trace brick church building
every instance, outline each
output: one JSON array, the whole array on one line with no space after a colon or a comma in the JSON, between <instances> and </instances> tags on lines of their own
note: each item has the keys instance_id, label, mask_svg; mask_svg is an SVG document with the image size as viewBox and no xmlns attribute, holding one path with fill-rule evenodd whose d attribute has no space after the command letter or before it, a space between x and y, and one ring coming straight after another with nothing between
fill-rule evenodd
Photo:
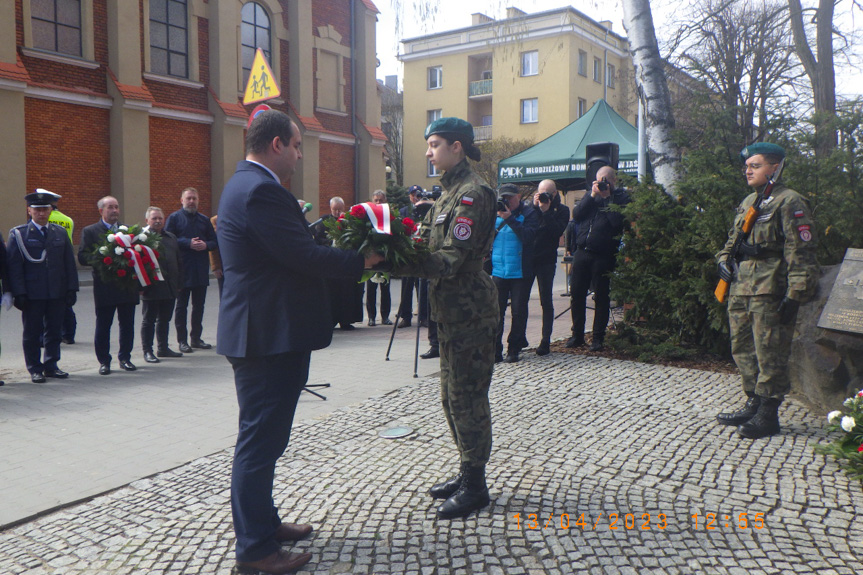
<instances>
[{"instance_id":1,"label":"brick church building","mask_svg":"<svg viewBox=\"0 0 863 575\"><path fill-rule=\"evenodd\" d=\"M291 115L302 131L304 157L289 186L294 195L314 204L311 216L328 212L328 198L339 194L349 203L367 200L373 190L385 187L384 135L380 128L381 106L377 83L375 41L377 7L369 0L0 0L0 206L0 234L27 220L23 195L41 187L63 195L59 208L76 221L75 244L80 240L80 229L97 220L96 200L109 193L119 199L124 223L141 223L148 205L160 206L168 214L180 208L180 190L191 185L201 192L200 211L209 215L216 211L221 191L244 155L243 140L250 107L240 104L256 48L263 49L282 95L266 103Z\"/></svg>"}]
</instances>

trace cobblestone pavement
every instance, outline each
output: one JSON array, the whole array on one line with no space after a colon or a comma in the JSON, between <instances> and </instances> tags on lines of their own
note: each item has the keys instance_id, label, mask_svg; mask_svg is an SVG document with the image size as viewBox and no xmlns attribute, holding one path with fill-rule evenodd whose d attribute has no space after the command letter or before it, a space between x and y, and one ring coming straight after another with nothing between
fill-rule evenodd
<instances>
[{"instance_id":1,"label":"cobblestone pavement","mask_svg":"<svg viewBox=\"0 0 863 575\"><path fill-rule=\"evenodd\" d=\"M439 391L435 378L426 378L387 394L295 426L289 451L279 462L275 497L287 520L312 522L317 532L293 548L312 552L314 559L301 573L400 573L417 574L712 573L853 574L863 572L863 500L860 483L850 483L834 464L813 453L811 445L824 439L822 420L791 399L782 406L783 433L768 440L749 441L712 422L715 411L739 403L739 387L735 376L556 353L543 359L528 353L522 363L497 365L491 390L495 444L488 472L493 505L466 520L436 521L434 501L424 493L429 485L454 472L457 457L439 406ZM134 482L124 488L0 533L0 574L229 574L234 561L229 504L230 450L223 450L168 472ZM379 439L378 430L399 422L417 430L405 439Z\"/></svg>"}]
</instances>

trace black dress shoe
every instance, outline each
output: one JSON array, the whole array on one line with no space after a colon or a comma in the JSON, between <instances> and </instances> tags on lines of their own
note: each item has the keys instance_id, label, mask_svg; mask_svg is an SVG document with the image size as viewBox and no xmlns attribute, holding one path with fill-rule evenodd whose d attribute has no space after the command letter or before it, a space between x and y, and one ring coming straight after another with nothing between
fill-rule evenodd
<instances>
[{"instance_id":1,"label":"black dress shoe","mask_svg":"<svg viewBox=\"0 0 863 575\"><path fill-rule=\"evenodd\" d=\"M398 328L404 328L411 327L412 323L410 319L406 318L401 318L398 324Z\"/></svg>"},{"instance_id":2,"label":"black dress shoe","mask_svg":"<svg viewBox=\"0 0 863 575\"><path fill-rule=\"evenodd\" d=\"M162 358L162 357L167 358L176 358L183 357L183 353L176 352L169 348L165 348L157 350L156 356Z\"/></svg>"},{"instance_id":3,"label":"black dress shoe","mask_svg":"<svg viewBox=\"0 0 863 575\"><path fill-rule=\"evenodd\" d=\"M69 374L59 369L53 370L47 370L43 373L47 378L65 379L69 377Z\"/></svg>"},{"instance_id":4,"label":"black dress shoe","mask_svg":"<svg viewBox=\"0 0 863 575\"><path fill-rule=\"evenodd\" d=\"M546 341L542 341L536 349L536 354L539 356L544 356L550 354L550 344Z\"/></svg>"},{"instance_id":5,"label":"black dress shoe","mask_svg":"<svg viewBox=\"0 0 863 575\"><path fill-rule=\"evenodd\" d=\"M421 320L419 323L420 327L427 328L429 327L429 323L428 320Z\"/></svg>"},{"instance_id":6,"label":"black dress shoe","mask_svg":"<svg viewBox=\"0 0 863 575\"><path fill-rule=\"evenodd\" d=\"M354 330L357 328L351 324L347 323L343 323L345 324L340 324L340 329L344 331L349 331Z\"/></svg>"},{"instance_id":7,"label":"black dress shoe","mask_svg":"<svg viewBox=\"0 0 863 575\"><path fill-rule=\"evenodd\" d=\"M181 352L185 354L192 353L193 353L193 349L185 342L181 342L178 347L180 351Z\"/></svg>"},{"instance_id":8,"label":"black dress shoe","mask_svg":"<svg viewBox=\"0 0 863 575\"><path fill-rule=\"evenodd\" d=\"M0 386L4 386L5 384L5 382L1 380L0 381Z\"/></svg>"},{"instance_id":9,"label":"black dress shoe","mask_svg":"<svg viewBox=\"0 0 863 575\"><path fill-rule=\"evenodd\" d=\"M495 356L494 363L500 363L504 361L504 357L503 357L502 353L496 353Z\"/></svg>"},{"instance_id":10,"label":"black dress shoe","mask_svg":"<svg viewBox=\"0 0 863 575\"><path fill-rule=\"evenodd\" d=\"M385 318L383 318L381 322L382 325L393 325L393 322L387 317Z\"/></svg>"},{"instance_id":11,"label":"black dress shoe","mask_svg":"<svg viewBox=\"0 0 863 575\"><path fill-rule=\"evenodd\" d=\"M433 346L426 352L420 355L420 358L425 359L429 359L436 358L440 357L439 347Z\"/></svg>"},{"instance_id":12,"label":"black dress shoe","mask_svg":"<svg viewBox=\"0 0 863 575\"><path fill-rule=\"evenodd\" d=\"M63 344L71 345L75 344L75 340L72 338L62 338L62 340L61 340Z\"/></svg>"},{"instance_id":13,"label":"black dress shoe","mask_svg":"<svg viewBox=\"0 0 863 575\"><path fill-rule=\"evenodd\" d=\"M571 349L575 348L579 348L585 345L584 337L579 338L574 336L568 339L564 347Z\"/></svg>"},{"instance_id":14,"label":"black dress shoe","mask_svg":"<svg viewBox=\"0 0 863 575\"><path fill-rule=\"evenodd\" d=\"M154 355L152 351L145 351L144 354L144 358L147 363L160 363L160 360Z\"/></svg>"},{"instance_id":15,"label":"black dress shoe","mask_svg":"<svg viewBox=\"0 0 863 575\"><path fill-rule=\"evenodd\" d=\"M212 345L207 343L202 340L196 340L198 341L193 340L190 347L198 349L203 349L207 350L212 348Z\"/></svg>"},{"instance_id":16,"label":"black dress shoe","mask_svg":"<svg viewBox=\"0 0 863 575\"><path fill-rule=\"evenodd\" d=\"M107 375L111 373L111 370L110 363L101 364L101 365L99 369L99 374L102 375Z\"/></svg>"},{"instance_id":17,"label":"black dress shoe","mask_svg":"<svg viewBox=\"0 0 863 575\"><path fill-rule=\"evenodd\" d=\"M376 324L376 323L375 319L371 319L369 320L368 321L368 326L375 326Z\"/></svg>"},{"instance_id":18,"label":"black dress shoe","mask_svg":"<svg viewBox=\"0 0 863 575\"><path fill-rule=\"evenodd\" d=\"M136 371L137 367L128 360L120 360L119 364L121 368L127 371Z\"/></svg>"},{"instance_id":19,"label":"black dress shoe","mask_svg":"<svg viewBox=\"0 0 863 575\"><path fill-rule=\"evenodd\" d=\"M590 347L590 351L600 351L603 349L604 345L604 339L602 338L597 338L595 337Z\"/></svg>"},{"instance_id":20,"label":"black dress shoe","mask_svg":"<svg viewBox=\"0 0 863 575\"><path fill-rule=\"evenodd\" d=\"M519 361L519 352L517 351L509 351L506 356L504 360L505 363L515 363Z\"/></svg>"},{"instance_id":21,"label":"black dress shoe","mask_svg":"<svg viewBox=\"0 0 863 575\"><path fill-rule=\"evenodd\" d=\"M44 383L46 382L46 378L44 374L40 372L36 372L36 373L31 374L31 381L34 383Z\"/></svg>"}]
</instances>

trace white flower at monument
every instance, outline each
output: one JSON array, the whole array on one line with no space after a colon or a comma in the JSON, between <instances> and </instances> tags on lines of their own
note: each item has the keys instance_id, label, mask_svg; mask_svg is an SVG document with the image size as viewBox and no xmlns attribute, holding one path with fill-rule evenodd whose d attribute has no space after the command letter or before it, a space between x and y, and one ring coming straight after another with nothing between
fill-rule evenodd
<instances>
[{"instance_id":1,"label":"white flower at monument","mask_svg":"<svg viewBox=\"0 0 863 575\"><path fill-rule=\"evenodd\" d=\"M116 235L114 234L108 234L106 239L107 239L108 242L114 242L116 237Z\"/></svg>"},{"instance_id":2,"label":"white flower at monument","mask_svg":"<svg viewBox=\"0 0 863 575\"><path fill-rule=\"evenodd\" d=\"M135 244L134 247L135 251L140 252L138 253L142 252L142 248L141 245L137 244Z\"/></svg>"},{"instance_id":3,"label":"white flower at monument","mask_svg":"<svg viewBox=\"0 0 863 575\"><path fill-rule=\"evenodd\" d=\"M136 238L136 240L140 242L145 242L147 239L147 235L144 233L140 233Z\"/></svg>"},{"instance_id":4,"label":"white flower at monument","mask_svg":"<svg viewBox=\"0 0 863 575\"><path fill-rule=\"evenodd\" d=\"M103 246L99 248L99 252L103 255L107 255L109 253L109 249L107 246Z\"/></svg>"},{"instance_id":5,"label":"white flower at monument","mask_svg":"<svg viewBox=\"0 0 863 575\"><path fill-rule=\"evenodd\" d=\"M841 421L841 428L847 432L851 432L855 428L856 422L854 418L850 416L844 416Z\"/></svg>"},{"instance_id":6,"label":"white flower at monument","mask_svg":"<svg viewBox=\"0 0 863 575\"><path fill-rule=\"evenodd\" d=\"M830 412L827 416L828 422L832 424L836 424L840 416L842 416L842 412L837 410L835 410Z\"/></svg>"},{"instance_id":7,"label":"white flower at monument","mask_svg":"<svg viewBox=\"0 0 863 575\"><path fill-rule=\"evenodd\" d=\"M122 255L125 251L125 249L121 247L116 247L114 251L116 255Z\"/></svg>"},{"instance_id":8,"label":"white flower at monument","mask_svg":"<svg viewBox=\"0 0 863 575\"><path fill-rule=\"evenodd\" d=\"M118 230L125 232L128 231L128 227L124 225L120 225L119 227L118 225Z\"/></svg>"}]
</instances>

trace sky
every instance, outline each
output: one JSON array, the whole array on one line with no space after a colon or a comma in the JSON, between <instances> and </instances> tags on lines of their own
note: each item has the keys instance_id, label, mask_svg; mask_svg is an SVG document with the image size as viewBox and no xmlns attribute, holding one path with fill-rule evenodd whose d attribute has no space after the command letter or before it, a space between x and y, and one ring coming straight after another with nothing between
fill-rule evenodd
<instances>
[{"instance_id":1,"label":"sky","mask_svg":"<svg viewBox=\"0 0 863 575\"><path fill-rule=\"evenodd\" d=\"M401 83L402 66L395 56L403 48L397 40L471 26L471 13L480 12L496 19L504 18L507 5L516 7L528 13L532 13L559 8L568 5L561 0L437 0L441 10L432 18L421 19L411 8L413 0L400 0L405 5L401 35L396 37L396 19L392 0L373 0L379 11L377 30L377 53L381 64L377 71L377 78L383 80L386 75L398 75ZM607 0L601 3L596 0L576 0L568 4L596 20L611 20L613 32L626 36L622 21L622 7L619 0ZM680 0L652 0L650 4L659 40L672 32L673 16L679 12ZM863 96L863 72L847 66L837 59L836 66L837 93L852 96ZM863 12L849 13L850 0L840 0L837 9L835 22L841 29L863 35ZM854 50L859 56L863 56L863 43L859 43ZM803 0L804 6L813 4L815 0ZM856 66L862 65L859 59Z\"/></svg>"}]
</instances>

